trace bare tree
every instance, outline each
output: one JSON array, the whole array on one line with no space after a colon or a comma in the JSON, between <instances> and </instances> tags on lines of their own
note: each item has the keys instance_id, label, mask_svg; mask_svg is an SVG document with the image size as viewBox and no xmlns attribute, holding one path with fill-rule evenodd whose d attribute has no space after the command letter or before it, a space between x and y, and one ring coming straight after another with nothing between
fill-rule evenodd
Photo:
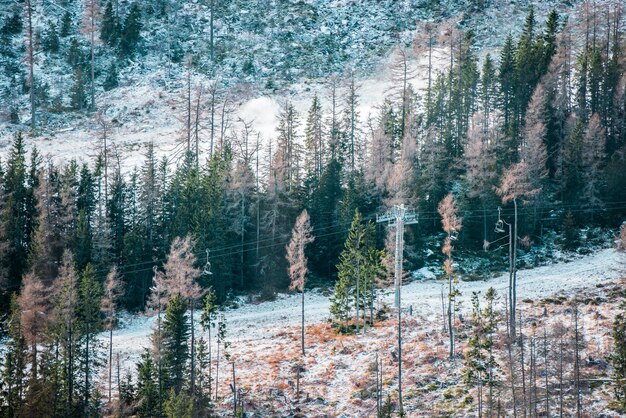
<instances>
[{"instance_id":1,"label":"bare tree","mask_svg":"<svg viewBox=\"0 0 626 418\"><path fill-rule=\"evenodd\" d=\"M458 291L455 287L455 283L456 279L452 261L452 252L453 248L452 243L456 239L458 234L462 227L462 219L458 215L458 206L451 192L439 203L438 211L442 219L442 226L447 235L442 250L446 257L444 264L444 268L448 281L448 308L447 312L448 318L449 346L449 357L451 361L454 357L454 334L453 309Z\"/></svg>"},{"instance_id":2,"label":"bare tree","mask_svg":"<svg viewBox=\"0 0 626 418\"><path fill-rule=\"evenodd\" d=\"M302 300L301 321L301 345L302 355L305 355L305 330L304 326L305 318L305 298L304 294L306 279L308 273L307 258L305 254L305 246L313 241L312 230L308 213L305 209L297 218L292 232L292 236L290 241L286 248L287 253L286 257L289 264L288 273L291 280L290 289L301 291Z\"/></svg>"},{"instance_id":3,"label":"bare tree","mask_svg":"<svg viewBox=\"0 0 626 418\"><path fill-rule=\"evenodd\" d=\"M90 47L90 64L91 68L90 75L90 109L95 111L95 46L98 41L99 20L101 15L100 2L99 0L84 0L84 13L82 25L82 30L89 39Z\"/></svg>"},{"instance_id":4,"label":"bare tree","mask_svg":"<svg viewBox=\"0 0 626 418\"><path fill-rule=\"evenodd\" d=\"M548 160L548 154L545 142L547 131L547 99L544 86L540 82L534 91L525 116L525 121L522 138L522 144L520 154L521 160L527 163L527 167L526 178L532 189L538 191L532 194L536 197L533 200L533 222L537 221L538 201L537 196L542 188L542 183L548 174L547 164Z\"/></svg>"},{"instance_id":5,"label":"bare tree","mask_svg":"<svg viewBox=\"0 0 626 418\"><path fill-rule=\"evenodd\" d=\"M425 22L422 26L422 30L418 32L413 42L413 51L418 56L427 51L428 58L427 69L428 78L426 100L426 108L430 107L432 95L432 71L433 67L432 65L433 51L436 41L437 25L431 22Z\"/></svg>"},{"instance_id":6,"label":"bare tree","mask_svg":"<svg viewBox=\"0 0 626 418\"><path fill-rule=\"evenodd\" d=\"M41 279L33 273L28 273L23 277L22 284L22 289L18 301L20 306L21 314L20 322L22 330L27 342L31 348L31 372L34 380L36 380L38 375L37 351L38 345L42 342L43 334L48 320L50 305L50 288L46 287Z\"/></svg>"},{"instance_id":7,"label":"bare tree","mask_svg":"<svg viewBox=\"0 0 626 418\"><path fill-rule=\"evenodd\" d=\"M32 0L25 0L24 9L26 24L26 59L28 66L28 80L30 101L31 113L31 129L36 129L36 100L35 93L36 88L34 70L34 57L35 53L34 48L35 43L34 38L35 36L33 28L33 13Z\"/></svg>"}]
</instances>

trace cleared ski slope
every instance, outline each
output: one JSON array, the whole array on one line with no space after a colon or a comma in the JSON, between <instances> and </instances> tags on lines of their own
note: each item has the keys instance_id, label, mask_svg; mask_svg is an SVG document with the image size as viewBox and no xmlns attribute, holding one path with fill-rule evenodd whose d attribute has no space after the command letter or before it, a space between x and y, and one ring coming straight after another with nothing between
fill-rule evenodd
<instances>
[{"instance_id":1,"label":"cleared ski slope","mask_svg":"<svg viewBox=\"0 0 626 418\"><path fill-rule=\"evenodd\" d=\"M622 277L626 274L626 255L613 249L605 249L567 262L562 262L518 272L518 301L528 298L536 300L550 296L572 293L575 289L594 288L597 284ZM300 324L300 295L280 295L275 301L254 304L248 303L236 309L227 310L228 338L235 345L244 341L265 340L282 331L285 327ZM120 357L124 366L134 369L132 365L144 349L150 347L150 338L156 317L140 317L126 318L122 329L114 331L113 350L120 353ZM441 310L441 292L442 282L433 280L411 282L403 287L403 307L412 306L414 314L438 321ZM306 323L313 324L327 320L329 316L330 299L317 290L306 294ZM460 281L459 288L462 293L461 300L468 306L472 292L486 290L493 286L500 295L505 295L508 281L508 274L503 274L488 280L469 282ZM393 301L392 291L385 291L379 299L391 305ZM108 345L108 335L102 334L101 339Z\"/></svg>"}]
</instances>

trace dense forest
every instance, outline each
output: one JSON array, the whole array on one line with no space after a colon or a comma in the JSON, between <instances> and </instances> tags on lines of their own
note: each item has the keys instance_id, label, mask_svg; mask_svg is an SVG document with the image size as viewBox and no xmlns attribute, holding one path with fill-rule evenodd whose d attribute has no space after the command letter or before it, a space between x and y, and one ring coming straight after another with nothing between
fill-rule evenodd
<instances>
[{"instance_id":1,"label":"dense forest","mask_svg":"<svg viewBox=\"0 0 626 418\"><path fill-rule=\"evenodd\" d=\"M510 258L501 236L507 224L517 258L528 266L542 263L550 250L579 251L617 230L626 216L626 48L623 3L585 3L567 17L554 11L539 22L531 6L520 35L508 35L498 53L479 54L472 28L447 21L431 24L408 43L398 43L391 55L394 85L375 118L367 119L356 110L360 99L359 78L349 70L328 78L329 108L314 96L307 114L299 114L288 100L282 101L276 137L262 143L252 126L228 130L219 119L225 85L215 82L208 106L210 143L198 140L198 118L190 82L181 138L176 153L160 158L149 145L141 165L130 171L122 169L120 150L106 142L111 121L99 116L102 145L91 163L57 163L25 145L28 131L16 133L5 161L0 162L0 293L5 349L0 387L0 415L8 417L35 416L206 416L212 409L211 351L204 339L194 337L195 320L226 349L226 325L219 308L242 294L265 300L290 289L303 293L306 287L335 288L331 310L337 333L359 332L360 313L373 324L375 289L391 282L395 244L392 233L375 216L401 203L416 212L418 223L406 226L405 270L416 270L429 262L449 284L447 326L450 337L450 359L454 358L454 282L459 273L477 279L507 268ZM117 88L117 67L142 54L143 20L152 14L168 15L160 2L134 3L123 19L109 0L96 18L83 20L80 30L95 34L118 55L105 74L95 74L92 51L83 57L70 16L38 37L36 44L56 55L68 45L66 60L72 66L71 109L94 111L94 79L104 79L104 88ZM93 367L112 367L112 355L95 336L107 330L113 333L120 311L157 313L160 322L153 341L157 357L146 351L133 376L119 383L116 405L96 381ZM27 39L24 82L33 130L58 106L65 112L66 98L49 98L45 86L33 85L33 39L30 0L2 23L3 46ZM492 292L485 301L475 297L472 324L482 333L468 340L473 349L466 359L467 380L492 387L484 377L497 323ZM186 60L186 68L200 67L221 54L219 47L182 54L173 39L173 59ZM414 92L409 61L428 56L427 88ZM617 399L624 408L624 348L615 355L616 371L621 367ZM502 322L514 337L517 321L513 304L512 315ZM446 57L445 70L429 65L434 54ZM20 79L23 69L10 69L5 59L5 71ZM390 407L382 400L377 411L382 417ZM496 415L491 393L485 410ZM615 334L624 336L623 322L616 321ZM86 1L85 11L95 13L95 1ZM533 338L534 361L542 355ZM9 118L17 120L20 112L14 107ZM512 409L497 401L505 416ZM354 283L355 262L361 282ZM533 414L537 416L537 388Z\"/></svg>"}]
</instances>

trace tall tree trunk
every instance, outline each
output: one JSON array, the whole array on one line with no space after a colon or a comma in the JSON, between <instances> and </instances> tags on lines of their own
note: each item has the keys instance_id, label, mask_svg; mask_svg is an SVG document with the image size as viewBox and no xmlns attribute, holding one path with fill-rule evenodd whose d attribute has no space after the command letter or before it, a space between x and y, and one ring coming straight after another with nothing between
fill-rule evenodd
<instances>
[{"instance_id":1,"label":"tall tree trunk","mask_svg":"<svg viewBox=\"0 0 626 418\"><path fill-rule=\"evenodd\" d=\"M452 277L449 273L448 278L448 283L449 287L448 300L447 314L448 318L449 344L449 359L453 361L454 355L454 327L452 317L453 292L452 285Z\"/></svg>"},{"instance_id":2,"label":"tall tree trunk","mask_svg":"<svg viewBox=\"0 0 626 418\"><path fill-rule=\"evenodd\" d=\"M245 226L245 190L243 186L241 188L241 225L240 236L241 234L240 243L240 286L243 291L244 287L244 248Z\"/></svg>"},{"instance_id":3,"label":"tall tree trunk","mask_svg":"<svg viewBox=\"0 0 626 418\"><path fill-rule=\"evenodd\" d=\"M220 355L219 357L220 351L220 347L219 334L218 336L217 350L216 359L216 370L215 391L215 402L217 403L218 399L218 395L219 375L219 367Z\"/></svg>"},{"instance_id":4,"label":"tall tree trunk","mask_svg":"<svg viewBox=\"0 0 626 418\"><path fill-rule=\"evenodd\" d=\"M446 318L446 307L444 293L444 288L445 286L442 282L441 287L441 297L442 311L442 315L443 333L445 334L447 333Z\"/></svg>"},{"instance_id":5,"label":"tall tree trunk","mask_svg":"<svg viewBox=\"0 0 626 418\"><path fill-rule=\"evenodd\" d=\"M73 407L73 397L74 385L73 354L73 326L71 320L68 329L68 410L72 411Z\"/></svg>"},{"instance_id":6,"label":"tall tree trunk","mask_svg":"<svg viewBox=\"0 0 626 418\"><path fill-rule=\"evenodd\" d=\"M208 362L209 368L208 366L209 372L208 382L209 384L209 391L208 395L209 399L212 399L212 359L211 338L211 326L210 321L209 319L208 334Z\"/></svg>"},{"instance_id":7,"label":"tall tree trunk","mask_svg":"<svg viewBox=\"0 0 626 418\"><path fill-rule=\"evenodd\" d=\"M122 404L121 383L121 370L120 363L119 352L116 352L117 368L117 383L118 395L118 399L120 406L120 411L124 411L121 409L123 408ZM123 416L123 412L121 415Z\"/></svg>"},{"instance_id":8,"label":"tall tree trunk","mask_svg":"<svg viewBox=\"0 0 626 418\"><path fill-rule=\"evenodd\" d=\"M237 417L237 390L236 381L235 368L235 364L233 360L232 365L232 375L233 381L232 385L233 397L233 411L234 417Z\"/></svg>"},{"instance_id":9,"label":"tall tree trunk","mask_svg":"<svg viewBox=\"0 0 626 418\"><path fill-rule=\"evenodd\" d=\"M564 401L563 390L563 370L564 366L563 359L563 340L561 336L559 344L559 417L562 418L563 416L563 405Z\"/></svg>"},{"instance_id":10,"label":"tall tree trunk","mask_svg":"<svg viewBox=\"0 0 626 418\"><path fill-rule=\"evenodd\" d=\"M514 302L513 291L514 287L513 274L513 239L514 241L512 225L509 224L509 276L508 297L509 301L508 316L509 321L508 322L509 334L514 340L516 336L516 319Z\"/></svg>"},{"instance_id":11,"label":"tall tree trunk","mask_svg":"<svg viewBox=\"0 0 626 418\"><path fill-rule=\"evenodd\" d=\"M517 201L514 197L513 201L514 205L514 219L513 242L513 247L512 264L513 269L512 302L512 318L515 318L516 308L516 266L517 250L518 228L518 216ZM512 328L513 334L515 336L515 327ZM513 325L515 324L515 320L512 321ZM521 323L520 325L520 334L521 332Z\"/></svg>"},{"instance_id":12,"label":"tall tree trunk","mask_svg":"<svg viewBox=\"0 0 626 418\"><path fill-rule=\"evenodd\" d=\"M305 353L305 299L304 284L302 287L301 294L302 300L301 321L301 344L302 354L304 357Z\"/></svg>"},{"instance_id":13,"label":"tall tree trunk","mask_svg":"<svg viewBox=\"0 0 626 418\"><path fill-rule=\"evenodd\" d=\"M210 0L210 50L210 54L211 62L214 62L214 18L215 0Z\"/></svg>"},{"instance_id":14,"label":"tall tree trunk","mask_svg":"<svg viewBox=\"0 0 626 418\"><path fill-rule=\"evenodd\" d=\"M158 342L157 346L158 354L158 391L159 413L159 418L162 414L163 402L163 398L162 394L163 390L162 367L162 354L161 345L162 341L161 328L161 306L159 301L157 315L157 328Z\"/></svg>"},{"instance_id":15,"label":"tall tree trunk","mask_svg":"<svg viewBox=\"0 0 626 418\"><path fill-rule=\"evenodd\" d=\"M400 416L403 416L404 412L403 408L402 387L402 335L401 312L401 285L398 288L399 299L398 310L398 388L399 410Z\"/></svg>"},{"instance_id":16,"label":"tall tree trunk","mask_svg":"<svg viewBox=\"0 0 626 418\"><path fill-rule=\"evenodd\" d=\"M514 342L512 337L509 336L507 343L508 355L509 371L511 382L511 390L513 406L513 412L514 418L518 417L517 416L517 404L515 384L515 370L512 350Z\"/></svg>"},{"instance_id":17,"label":"tall tree trunk","mask_svg":"<svg viewBox=\"0 0 626 418\"><path fill-rule=\"evenodd\" d=\"M191 327L191 363L190 378L191 382L190 386L192 396L196 395L195 394L195 382L196 378L195 367L195 329L194 316L195 300L191 298L190 302L191 313L190 317Z\"/></svg>"},{"instance_id":18,"label":"tall tree trunk","mask_svg":"<svg viewBox=\"0 0 626 418\"><path fill-rule=\"evenodd\" d=\"M519 329L520 333L519 336L520 352L520 356L522 380L522 392L523 398L524 416L526 416L528 410L527 405L528 399L526 387L525 364L525 360L524 355L525 351L522 321L521 312L519 314L519 321L520 325Z\"/></svg>"},{"instance_id":19,"label":"tall tree trunk","mask_svg":"<svg viewBox=\"0 0 626 418\"><path fill-rule=\"evenodd\" d=\"M112 400L112 341L113 329L111 324L111 327L109 331L109 359L108 378L108 400L110 404Z\"/></svg>"},{"instance_id":20,"label":"tall tree trunk","mask_svg":"<svg viewBox=\"0 0 626 418\"><path fill-rule=\"evenodd\" d=\"M255 264L255 282L258 283L259 277L260 253L260 205L261 193L259 189L259 137L257 134L257 142L256 146L257 150L256 157L256 176L255 174L256 182L256 241Z\"/></svg>"},{"instance_id":21,"label":"tall tree trunk","mask_svg":"<svg viewBox=\"0 0 626 418\"><path fill-rule=\"evenodd\" d=\"M84 399L84 416L87 417L89 416L89 365L90 361L89 356L89 348L90 338L89 333L86 338L85 357L85 376Z\"/></svg>"},{"instance_id":22,"label":"tall tree trunk","mask_svg":"<svg viewBox=\"0 0 626 418\"><path fill-rule=\"evenodd\" d=\"M29 69L28 81L30 89L29 93L31 110L31 129L36 129L36 104L34 70L34 48L32 16L32 7L31 0L26 0L27 28L27 40L28 44L27 49L27 58Z\"/></svg>"},{"instance_id":23,"label":"tall tree trunk","mask_svg":"<svg viewBox=\"0 0 626 418\"><path fill-rule=\"evenodd\" d=\"M359 254L357 254L356 277L356 334L360 333L359 332L360 314L359 316L360 300L360 259ZM359 250L359 246L357 242L357 251Z\"/></svg>"},{"instance_id":24,"label":"tall tree trunk","mask_svg":"<svg viewBox=\"0 0 626 418\"><path fill-rule=\"evenodd\" d=\"M91 65L91 75L90 93L91 99L90 110L94 112L96 108L95 103L95 43L95 34L96 26L95 18L96 8L95 10L96 5L92 3L91 5L90 18L90 43ZM93 3L98 0L92 0Z\"/></svg>"},{"instance_id":25,"label":"tall tree trunk","mask_svg":"<svg viewBox=\"0 0 626 418\"><path fill-rule=\"evenodd\" d=\"M187 139L186 137L187 145L187 154L191 153L191 57L188 57L188 64L187 62L188 67L187 72L187 95L186 100L187 104L186 133Z\"/></svg>"},{"instance_id":26,"label":"tall tree trunk","mask_svg":"<svg viewBox=\"0 0 626 418\"><path fill-rule=\"evenodd\" d=\"M576 400L576 414L577 418L580 418L582 415L582 405L581 401L580 380L580 352L579 337L578 318L579 314L577 302L574 308L574 321L575 331L574 329L575 337L574 341L575 347L575 362L574 366L575 376Z\"/></svg>"},{"instance_id":27,"label":"tall tree trunk","mask_svg":"<svg viewBox=\"0 0 626 418\"><path fill-rule=\"evenodd\" d=\"M550 374L548 366L548 335L544 324L543 333L543 361L546 371L545 369L546 377L545 375L546 397L546 416L549 417L550 415L550 390L548 378Z\"/></svg>"}]
</instances>

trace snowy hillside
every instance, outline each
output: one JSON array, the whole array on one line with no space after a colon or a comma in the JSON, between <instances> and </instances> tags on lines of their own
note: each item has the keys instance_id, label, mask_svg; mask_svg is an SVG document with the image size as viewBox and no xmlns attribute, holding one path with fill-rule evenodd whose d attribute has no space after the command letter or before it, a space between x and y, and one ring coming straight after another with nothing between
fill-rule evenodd
<instances>
[{"instance_id":1,"label":"snowy hillside","mask_svg":"<svg viewBox=\"0 0 626 418\"><path fill-rule=\"evenodd\" d=\"M359 390L366 390L368 370L376 353L385 359L386 378L392 386L396 372L389 356L394 352L394 319L381 324L361 336L344 337L337 341L327 326L329 299L319 291L306 293L306 333L309 340L309 355L305 357L305 371L302 378L307 401L298 404L293 395L295 375L288 370L296 362L299 333L300 297L282 295L275 301L255 304L247 303L226 311L227 339L232 344L229 350L238 371L238 384L246 389L248 406L258 411L274 411L281 414L301 408L312 413L324 412L335 416L370 416L374 403L359 400ZM528 304L523 307L525 315L539 315L543 305L532 301L562 301L546 303L552 323L571 320L554 305L575 296L586 298L601 297L601 288L611 288L616 279L623 279L626 274L626 254L607 249L581 258L518 272L518 297ZM410 360L406 360L405 373L419 385L442 380L423 370L446 349L440 346L435 354L427 354L426 342L433 343L440 338L442 283L432 280L411 282L403 286L403 305L405 313L404 346ZM114 351L119 352L123 370L130 369L144 350L151 346L150 337L156 326L154 317L127 318L123 327L114 333L113 341ZM462 282L459 286L463 316L469 317L470 297L475 292L484 293L491 286L502 296L506 294L508 275L501 275L488 280L476 282ZM589 351L591 358L606 350L605 334L600 333L600 323L591 320L591 313L586 313L588 343L599 351ZM407 401L409 416L427 416L428 412L445 408L436 389L430 389L434 397L429 405ZM224 397L219 410L226 417L233 398L227 388L232 381L229 372L230 363L222 360L223 382L221 392ZM393 295L384 291L377 304L393 304ZM594 398L587 410L602 410L605 405ZM416 391L409 399L423 397ZM102 341L108 344L108 336L101 335ZM435 361L435 367L446 367ZM602 298L610 304L613 300ZM462 414L471 414L471 409Z\"/></svg>"},{"instance_id":2,"label":"snowy hillside","mask_svg":"<svg viewBox=\"0 0 626 418\"><path fill-rule=\"evenodd\" d=\"M0 417L88 418L322 417L609 417L626 413L626 3L621 0L61 0L0 1Z\"/></svg>"},{"instance_id":3,"label":"snowy hillside","mask_svg":"<svg viewBox=\"0 0 626 418\"><path fill-rule=\"evenodd\" d=\"M561 262L550 265L527 270L521 270L518 274L518 292L520 299L538 300L544 298L573 295L578 289L592 289L599 284L626 276L626 254L612 249L605 249L591 255L581 257L568 262ZM300 295L279 295L276 301L257 303L243 303L238 308L226 310L229 339L233 341L235 349L238 344L255 345L254 341L270 339L286 327L292 327L300 323ZM150 335L154 332L156 316L147 317L128 317L121 329L115 332L113 342L115 348L125 360L129 361L128 366L136 362L140 354L150 346ZM443 282L432 280L410 282L403 286L403 304L405 311L411 306L415 315L433 319L441 316L441 298ZM326 322L329 318L330 299L317 289L306 294L307 327ZM503 296L508 286L508 274L503 274L485 281L462 282L458 287L462 293L462 302L469 310L469 301L473 292L484 292L491 286ZM380 292L380 297L377 303L391 305L393 301L392 288Z\"/></svg>"},{"instance_id":4,"label":"snowy hillside","mask_svg":"<svg viewBox=\"0 0 626 418\"><path fill-rule=\"evenodd\" d=\"M240 1L229 4L215 30L218 48L224 48L217 69L209 61L207 48L210 11L205 4L188 3L174 11L179 21L168 23L161 17L148 14L144 19L142 37L145 56L137 57L119 69L119 86L109 91L96 87L96 109L110 124L110 141L122 156L122 164L128 171L140 163L148 143L153 142L158 156L171 157L184 137L185 80L187 72L181 56L166 65L168 57L164 48L169 24L181 29L171 42L177 44L178 55L188 47L198 51L199 61L191 76L194 89L219 79L232 113L229 117L227 135L239 129L244 121L249 122L265 143L275 138L280 105L290 100L301 116L308 110L314 95L321 97L324 110L329 111L329 76L343 77L354 69L360 87L358 111L361 117L361 130L367 131L368 119L377 117L378 109L397 85L388 68L393 62L393 49L401 43L416 51L409 64L415 91L422 94L427 83L425 44L413 44L416 36L424 36L424 24L450 19L460 27L472 27L476 35L476 48L480 55L499 49L507 33L518 33L528 10L528 3L497 0L485 2L449 0L436 6L424 1L389 1L378 3L356 1L270 2L270 13L257 15L258 4L253 0ZM44 112L45 126L27 136L27 144L37 146L41 153L58 161L78 160L90 163L101 146L102 129L92 112L74 112L64 104L65 111ZM63 97L72 87L71 73L58 55L53 54L44 61L37 63L37 73L48 88L47 97ZM14 133L28 126L28 96L5 95L1 97L7 107L18 106L20 123L0 122L0 156L5 156ZM76 20L85 11L78 2L61 8L55 5L34 5L35 11L44 14L33 23L43 32L50 30L46 25L56 21L57 28L61 26L64 11L69 10ZM557 0L535 4L537 17L542 20L553 6L567 14L572 3ZM112 53L100 44L96 58L103 78ZM433 54L433 74L446 68L449 59L443 49ZM206 121L200 133L203 153L208 154ZM246 75L241 66L247 62L242 56L253 61L254 75ZM120 15L132 2L119 1ZM330 62L324 62L326 54L331 54Z\"/></svg>"}]
</instances>

